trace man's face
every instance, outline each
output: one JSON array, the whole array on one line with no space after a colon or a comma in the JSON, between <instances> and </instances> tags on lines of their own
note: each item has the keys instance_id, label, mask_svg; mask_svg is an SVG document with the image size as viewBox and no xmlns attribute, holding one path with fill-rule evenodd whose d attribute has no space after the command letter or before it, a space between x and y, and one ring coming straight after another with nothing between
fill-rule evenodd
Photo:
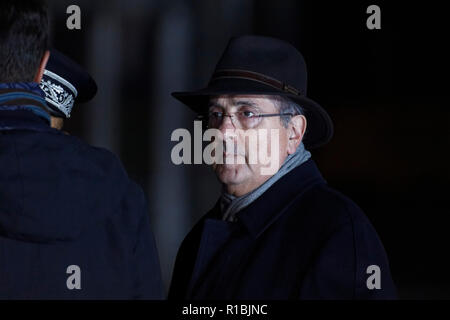
<instances>
[{"instance_id":1,"label":"man's face","mask_svg":"<svg viewBox=\"0 0 450 320\"><path fill-rule=\"evenodd\" d=\"M228 192L238 196L248 193L255 189L276 173L292 149L289 148L290 126L284 127L279 116L267 117L251 117L255 115L270 114L276 114L280 112L271 100L265 96L251 95L225 95L215 97L210 100L209 110L210 118L208 122L209 127L219 129L222 135L220 143L224 145L223 164L215 163L212 166L219 180L227 186ZM263 167L269 167L268 159L277 165L271 174L264 173ZM249 136L256 133L257 138L252 140ZM268 155L264 160L261 156L262 154ZM223 115L221 119L214 115ZM233 115L232 119L226 115ZM278 136L272 134L277 132Z\"/></svg>"}]
</instances>

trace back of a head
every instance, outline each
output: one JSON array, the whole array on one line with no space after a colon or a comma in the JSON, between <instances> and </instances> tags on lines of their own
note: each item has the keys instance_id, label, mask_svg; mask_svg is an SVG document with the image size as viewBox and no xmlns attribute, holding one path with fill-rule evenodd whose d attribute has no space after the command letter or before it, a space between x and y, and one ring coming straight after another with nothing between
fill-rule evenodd
<instances>
[{"instance_id":1,"label":"back of a head","mask_svg":"<svg viewBox=\"0 0 450 320\"><path fill-rule=\"evenodd\" d=\"M48 44L48 17L46 5L42 0L0 0L0 83L23 82L32 82L38 70L40 63Z\"/></svg>"}]
</instances>

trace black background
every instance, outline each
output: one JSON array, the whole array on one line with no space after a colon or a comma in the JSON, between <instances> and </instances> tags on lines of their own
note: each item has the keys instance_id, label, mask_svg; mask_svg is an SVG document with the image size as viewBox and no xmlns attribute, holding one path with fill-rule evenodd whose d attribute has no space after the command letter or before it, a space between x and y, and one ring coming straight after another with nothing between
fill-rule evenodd
<instances>
[{"instance_id":1,"label":"black background","mask_svg":"<svg viewBox=\"0 0 450 320\"><path fill-rule=\"evenodd\" d=\"M129 173L147 192L166 284L170 281L170 274L178 245L191 226L216 201L220 187L209 170L200 166L175 166L170 163L170 132L177 127L192 129L193 114L168 96L171 91L195 89L204 86L230 36L249 33L276 37L289 41L301 51L308 65L308 95L327 109L335 124L335 136L327 146L311 152L329 184L352 198L365 212L375 227L389 256L393 276L402 299L450 299L448 244L449 139L448 78L449 73L448 14L442 2L375 2L267 0L241 1L158 1L134 0L130 1L51 1L53 45L87 67L99 83L99 95L89 105L76 107L73 117L66 123L66 130L93 144L109 148L118 153ZM109 23L119 42L115 45L116 63L107 66L95 64L101 56L112 53L91 48L103 38L92 35L110 28L99 29L98 20L110 16ZM70 4L78 4L82 10L82 29L69 31L65 26L65 8ZM369 30L366 26L366 7L375 3L381 7L381 30ZM98 106L108 102L108 94L116 105L113 117L96 112ZM101 81L113 70L113 91L105 90ZM185 45L184 53L170 50L172 45L176 49L181 40ZM97 139L95 133L99 127L107 136L106 140ZM167 62L176 64L175 72L164 69ZM173 74L173 79L161 80L161 75ZM187 31L179 21L189 21ZM180 77L184 78L183 87L179 86ZM171 205L177 200L179 207Z\"/></svg>"}]
</instances>

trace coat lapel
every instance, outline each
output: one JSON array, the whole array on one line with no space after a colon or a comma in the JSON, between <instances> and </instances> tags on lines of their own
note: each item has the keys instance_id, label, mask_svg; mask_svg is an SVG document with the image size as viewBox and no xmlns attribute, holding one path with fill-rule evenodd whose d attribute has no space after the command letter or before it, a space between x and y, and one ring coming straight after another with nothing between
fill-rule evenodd
<instances>
[{"instance_id":1,"label":"coat lapel","mask_svg":"<svg viewBox=\"0 0 450 320\"><path fill-rule=\"evenodd\" d=\"M238 213L236 222L229 222L221 220L221 216L219 202L217 202L213 209L207 213L200 223L202 224L200 239L195 263L187 292L187 297L195 298L196 295L202 296L202 289L210 291L212 285L223 289L229 287L222 281L230 281L234 271L242 268L246 261L245 257L249 247L255 244L255 240L281 216L290 203L302 195L306 190L319 183L326 183L312 159L290 172L279 180L249 206ZM222 292L223 297L228 293Z\"/></svg>"},{"instance_id":2,"label":"coat lapel","mask_svg":"<svg viewBox=\"0 0 450 320\"><path fill-rule=\"evenodd\" d=\"M258 237L284 213L284 209L294 200L302 196L303 193L313 186L319 183L326 183L326 181L322 176L315 163L312 159L310 159L284 176L274 184L262 195L251 204L236 215L238 220L242 223L254 238Z\"/></svg>"}]
</instances>

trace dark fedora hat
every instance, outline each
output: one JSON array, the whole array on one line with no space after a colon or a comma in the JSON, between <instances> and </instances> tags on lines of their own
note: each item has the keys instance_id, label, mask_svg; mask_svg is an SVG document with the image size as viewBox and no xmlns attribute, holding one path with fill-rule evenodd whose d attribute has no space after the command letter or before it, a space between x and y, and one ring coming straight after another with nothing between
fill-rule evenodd
<instances>
[{"instance_id":1,"label":"dark fedora hat","mask_svg":"<svg viewBox=\"0 0 450 320\"><path fill-rule=\"evenodd\" d=\"M301 106L305 112L307 120L307 132L303 141L307 148L316 148L328 142L333 134L333 124L327 112L317 103L306 96L307 82L307 68L303 57L299 51L289 43L275 38L248 35L232 38L229 42L206 88L193 92L173 92L172 96L188 106L196 112L205 113L209 98L213 96L231 94L275 95L287 97Z\"/></svg>"}]
</instances>

